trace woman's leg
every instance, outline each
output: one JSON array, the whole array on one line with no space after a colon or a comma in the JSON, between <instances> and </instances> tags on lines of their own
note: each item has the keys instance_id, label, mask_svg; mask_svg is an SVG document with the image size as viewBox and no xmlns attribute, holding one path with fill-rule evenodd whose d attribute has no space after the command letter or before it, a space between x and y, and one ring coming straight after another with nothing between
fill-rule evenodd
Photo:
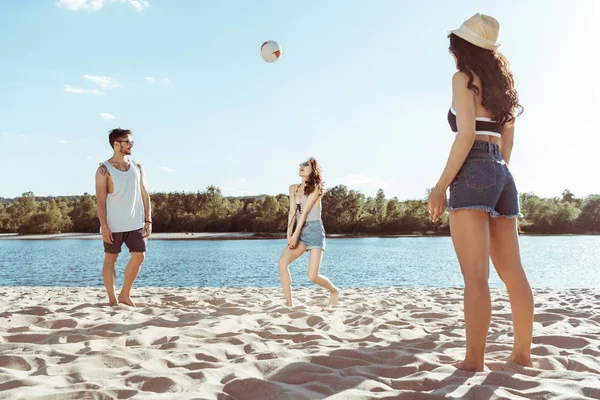
<instances>
[{"instance_id":1,"label":"woman's leg","mask_svg":"<svg viewBox=\"0 0 600 400\"><path fill-rule=\"evenodd\" d=\"M493 264L499 276L505 284L510 299L514 330L514 343L511 361L526 366L532 367L530 351L532 339L534 304L532 291L521 262L516 219L498 218L491 218L490 223L490 253Z\"/></svg>"},{"instance_id":2,"label":"woman's leg","mask_svg":"<svg viewBox=\"0 0 600 400\"><path fill-rule=\"evenodd\" d=\"M308 269L308 277L310 281L330 291L330 305L336 305L338 300L339 294L339 289L334 286L329 280L329 279L319 273L323 254L323 250L319 249L311 249L310 253Z\"/></svg>"},{"instance_id":3,"label":"woman's leg","mask_svg":"<svg viewBox=\"0 0 600 400\"><path fill-rule=\"evenodd\" d=\"M483 371L486 343L491 317L491 303L488 283L490 250L489 239L489 216L488 212L476 210L456 210L449 213L450 229L453 243L462 272L465 286L464 293L464 313L466 332L466 355L464 360L455 366L459 369L473 371Z\"/></svg>"},{"instance_id":4,"label":"woman's leg","mask_svg":"<svg viewBox=\"0 0 600 400\"><path fill-rule=\"evenodd\" d=\"M294 306L293 301L291 289L291 276L289 270L289 265L303 254L306 249L305 245L303 243L299 243L294 249L290 249L287 245L282 253L279 260L279 272L281 285L284 292L285 297L287 306Z\"/></svg>"}]
</instances>

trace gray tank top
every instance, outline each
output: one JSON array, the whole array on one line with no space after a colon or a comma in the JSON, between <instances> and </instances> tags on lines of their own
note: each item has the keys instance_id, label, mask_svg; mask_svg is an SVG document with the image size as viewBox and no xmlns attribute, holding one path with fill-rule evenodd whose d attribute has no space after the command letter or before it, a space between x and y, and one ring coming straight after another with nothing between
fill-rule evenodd
<instances>
[{"instance_id":1,"label":"gray tank top","mask_svg":"<svg viewBox=\"0 0 600 400\"><path fill-rule=\"evenodd\" d=\"M314 221L321 220L321 208L319 205L319 201L317 201L311 208L306 218L306 221ZM296 203L296 216L298 220L305 209L305 204L308 198L308 195L303 195L301 199L301 203Z\"/></svg>"}]
</instances>

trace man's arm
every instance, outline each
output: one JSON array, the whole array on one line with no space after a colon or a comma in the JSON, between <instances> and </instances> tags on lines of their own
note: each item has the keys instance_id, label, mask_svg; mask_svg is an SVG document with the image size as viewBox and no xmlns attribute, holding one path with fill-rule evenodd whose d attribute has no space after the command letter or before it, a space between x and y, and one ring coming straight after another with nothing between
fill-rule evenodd
<instances>
[{"instance_id":1,"label":"man's arm","mask_svg":"<svg viewBox=\"0 0 600 400\"><path fill-rule=\"evenodd\" d=\"M140 172L141 189L142 199L144 207L145 234L145 238L146 237L150 236L152 229L151 225L152 221L151 212L151 204L150 197L149 193L147 189L147 185L143 168L141 164L137 164L138 168Z\"/></svg>"},{"instance_id":2,"label":"man's arm","mask_svg":"<svg viewBox=\"0 0 600 400\"><path fill-rule=\"evenodd\" d=\"M95 180L96 191L97 211L97 215L101 225L103 240L108 243L112 243L112 234L109 229L107 221L106 199L108 194L108 179L110 175L107 167L103 164L101 164L96 171Z\"/></svg>"}]
</instances>

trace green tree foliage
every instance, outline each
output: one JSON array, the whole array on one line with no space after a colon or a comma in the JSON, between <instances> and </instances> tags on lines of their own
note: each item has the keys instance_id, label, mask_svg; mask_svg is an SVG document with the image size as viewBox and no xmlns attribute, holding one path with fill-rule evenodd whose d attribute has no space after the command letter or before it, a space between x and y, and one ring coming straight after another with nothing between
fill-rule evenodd
<instances>
[{"instance_id":1,"label":"green tree foliage","mask_svg":"<svg viewBox=\"0 0 600 400\"><path fill-rule=\"evenodd\" d=\"M581 229L585 232L600 232L600 195L591 195L586 197L582 202L581 212L578 219L578 224Z\"/></svg>"},{"instance_id":2,"label":"green tree foliage","mask_svg":"<svg viewBox=\"0 0 600 400\"><path fill-rule=\"evenodd\" d=\"M290 201L287 194L240 197L224 197L219 187L209 186L203 192L191 193L172 192L151 194L154 232L244 232L285 233ZM425 198L400 201L398 198L386 199L384 191L380 189L373 198L342 185L327 188L323 198L322 218L328 233L389 235L396 234L449 234L448 215L443 215L440 221L430 222ZM28 192L15 199L4 199L0 204L0 232L25 234L65 232L99 232L95 196L86 193L81 196L36 198L33 193ZM562 195L552 198L543 198L531 193L524 193L520 196L521 208L524 218L519 221L520 232L535 234L600 233L600 194L578 199L570 190L565 190Z\"/></svg>"},{"instance_id":3,"label":"green tree foliage","mask_svg":"<svg viewBox=\"0 0 600 400\"><path fill-rule=\"evenodd\" d=\"M97 218L96 202L95 197L88 194L89 193L85 193L79 200L73 202L69 214L73 225L71 229L75 232L97 232L99 226Z\"/></svg>"}]
</instances>

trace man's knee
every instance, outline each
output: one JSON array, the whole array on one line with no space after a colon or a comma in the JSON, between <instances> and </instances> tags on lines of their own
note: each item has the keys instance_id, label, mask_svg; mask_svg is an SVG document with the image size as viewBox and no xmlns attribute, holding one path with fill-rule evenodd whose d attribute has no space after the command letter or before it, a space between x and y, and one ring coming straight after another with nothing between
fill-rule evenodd
<instances>
[{"instance_id":1,"label":"man's knee","mask_svg":"<svg viewBox=\"0 0 600 400\"><path fill-rule=\"evenodd\" d=\"M114 268L116 262L119 254L117 253L105 253L104 266L105 267L112 267Z\"/></svg>"},{"instance_id":2,"label":"man's knee","mask_svg":"<svg viewBox=\"0 0 600 400\"><path fill-rule=\"evenodd\" d=\"M145 253L141 252L132 252L131 254L131 258L132 262L141 264L145 259Z\"/></svg>"}]
</instances>

